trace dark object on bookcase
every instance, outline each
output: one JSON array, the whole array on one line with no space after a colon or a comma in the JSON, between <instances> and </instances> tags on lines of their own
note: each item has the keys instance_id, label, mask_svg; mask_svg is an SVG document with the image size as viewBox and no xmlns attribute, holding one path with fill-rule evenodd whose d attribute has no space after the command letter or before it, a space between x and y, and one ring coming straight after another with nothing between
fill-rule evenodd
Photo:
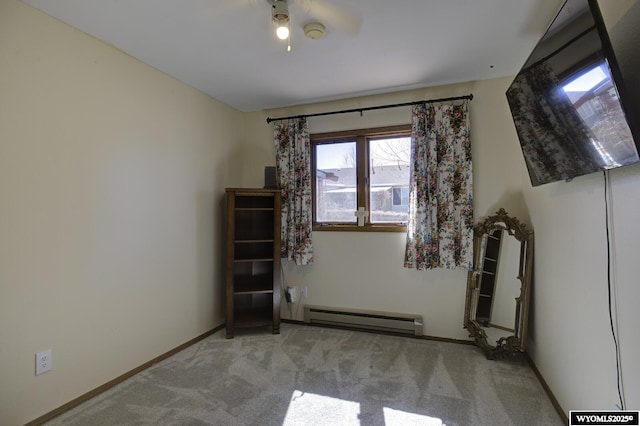
<instances>
[{"instance_id":1,"label":"dark object on bookcase","mask_svg":"<svg viewBox=\"0 0 640 426\"><path fill-rule=\"evenodd\" d=\"M267 166L265 167L264 176L264 188L267 189L277 189L276 174L276 167L271 166Z\"/></svg>"},{"instance_id":2,"label":"dark object on bookcase","mask_svg":"<svg viewBox=\"0 0 640 426\"><path fill-rule=\"evenodd\" d=\"M543 37L539 42L507 91L507 96L532 185L536 186L639 162L640 140L640 63L637 44L640 39L640 2L629 7L626 0L567 0ZM609 8L628 9L617 22L605 22L599 8L598 3Z\"/></svg>"}]
</instances>

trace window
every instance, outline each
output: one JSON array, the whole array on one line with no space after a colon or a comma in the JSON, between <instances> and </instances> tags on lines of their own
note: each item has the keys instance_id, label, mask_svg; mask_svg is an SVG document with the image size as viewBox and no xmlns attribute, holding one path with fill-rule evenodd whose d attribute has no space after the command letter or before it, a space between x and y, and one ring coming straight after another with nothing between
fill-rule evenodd
<instances>
[{"instance_id":1,"label":"window","mask_svg":"<svg viewBox=\"0 0 640 426\"><path fill-rule=\"evenodd\" d=\"M311 135L313 171L313 214L314 230L405 231L408 217L408 208L411 146L410 139L410 125L392 127ZM356 213L361 208L364 226L358 226L358 217Z\"/></svg>"},{"instance_id":2,"label":"window","mask_svg":"<svg viewBox=\"0 0 640 426\"><path fill-rule=\"evenodd\" d=\"M393 206L408 206L409 190L408 186L406 187L393 187Z\"/></svg>"}]
</instances>

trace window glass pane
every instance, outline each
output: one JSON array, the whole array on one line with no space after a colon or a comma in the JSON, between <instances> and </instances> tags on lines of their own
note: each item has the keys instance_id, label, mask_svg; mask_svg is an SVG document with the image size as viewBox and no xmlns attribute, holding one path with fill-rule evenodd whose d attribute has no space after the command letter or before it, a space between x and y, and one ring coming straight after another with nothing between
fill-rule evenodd
<instances>
[{"instance_id":1,"label":"window glass pane","mask_svg":"<svg viewBox=\"0 0 640 426\"><path fill-rule=\"evenodd\" d=\"M396 188L398 187L394 188L393 189L393 204L394 206L401 205L402 203L401 192L401 188Z\"/></svg>"},{"instance_id":2,"label":"window glass pane","mask_svg":"<svg viewBox=\"0 0 640 426\"><path fill-rule=\"evenodd\" d=\"M403 206L408 207L409 189L407 185L402 187L394 187L393 190L393 199L392 197L393 206Z\"/></svg>"},{"instance_id":3,"label":"window glass pane","mask_svg":"<svg viewBox=\"0 0 640 426\"><path fill-rule=\"evenodd\" d=\"M357 177L356 166L356 142L340 142L339 143L321 144L315 145L316 171L316 222L325 222L355 223L357 218L354 213L357 209L357 190L356 181Z\"/></svg>"},{"instance_id":4,"label":"window glass pane","mask_svg":"<svg viewBox=\"0 0 640 426\"><path fill-rule=\"evenodd\" d=\"M408 212L409 172L410 150L410 137L402 137L401 138L369 139L370 176L370 217L372 223L407 222Z\"/></svg>"}]
</instances>

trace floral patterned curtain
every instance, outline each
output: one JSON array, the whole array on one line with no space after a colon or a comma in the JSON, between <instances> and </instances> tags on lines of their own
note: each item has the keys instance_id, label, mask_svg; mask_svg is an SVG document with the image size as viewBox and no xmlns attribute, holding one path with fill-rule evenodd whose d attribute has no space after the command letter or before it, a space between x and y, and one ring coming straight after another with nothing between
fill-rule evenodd
<instances>
[{"instance_id":1,"label":"floral patterned curtain","mask_svg":"<svg viewBox=\"0 0 640 426\"><path fill-rule=\"evenodd\" d=\"M297 265L303 265L313 263L312 239L312 193L311 186L310 137L306 118L300 118L276 123L274 127L274 140L276 152L276 172L278 186L281 190L282 205L281 230L281 257L290 260L294 260Z\"/></svg>"},{"instance_id":2,"label":"floral patterned curtain","mask_svg":"<svg viewBox=\"0 0 640 426\"><path fill-rule=\"evenodd\" d=\"M404 267L420 270L436 268L463 268L471 270L473 262L473 214L472 169L470 136L468 110L468 100L460 104L420 104L413 107L412 114L412 141L409 213Z\"/></svg>"},{"instance_id":3,"label":"floral patterned curtain","mask_svg":"<svg viewBox=\"0 0 640 426\"><path fill-rule=\"evenodd\" d=\"M564 180L580 174L584 174L584 170L598 170L606 165L603 159L593 156L593 149L587 149L583 141L597 139L579 116L567 95L562 88L551 66L546 62L540 62L523 73L519 74L507 92L507 98L513 113L515 126L522 142L522 148L533 186L557 180Z\"/></svg>"}]
</instances>

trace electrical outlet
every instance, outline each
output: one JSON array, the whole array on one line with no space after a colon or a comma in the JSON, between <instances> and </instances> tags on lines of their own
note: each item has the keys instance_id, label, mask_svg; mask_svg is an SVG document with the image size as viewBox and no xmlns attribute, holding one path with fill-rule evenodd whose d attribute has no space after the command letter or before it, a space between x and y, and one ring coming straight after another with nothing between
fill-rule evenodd
<instances>
[{"instance_id":1,"label":"electrical outlet","mask_svg":"<svg viewBox=\"0 0 640 426\"><path fill-rule=\"evenodd\" d=\"M308 291L307 286L302 286L301 289L301 298L306 298L308 293Z\"/></svg>"},{"instance_id":2,"label":"electrical outlet","mask_svg":"<svg viewBox=\"0 0 640 426\"><path fill-rule=\"evenodd\" d=\"M53 350L50 349L40 352L35 355L35 363L36 361L35 370L35 375L39 375L49 371L52 369L52 351Z\"/></svg>"}]
</instances>

